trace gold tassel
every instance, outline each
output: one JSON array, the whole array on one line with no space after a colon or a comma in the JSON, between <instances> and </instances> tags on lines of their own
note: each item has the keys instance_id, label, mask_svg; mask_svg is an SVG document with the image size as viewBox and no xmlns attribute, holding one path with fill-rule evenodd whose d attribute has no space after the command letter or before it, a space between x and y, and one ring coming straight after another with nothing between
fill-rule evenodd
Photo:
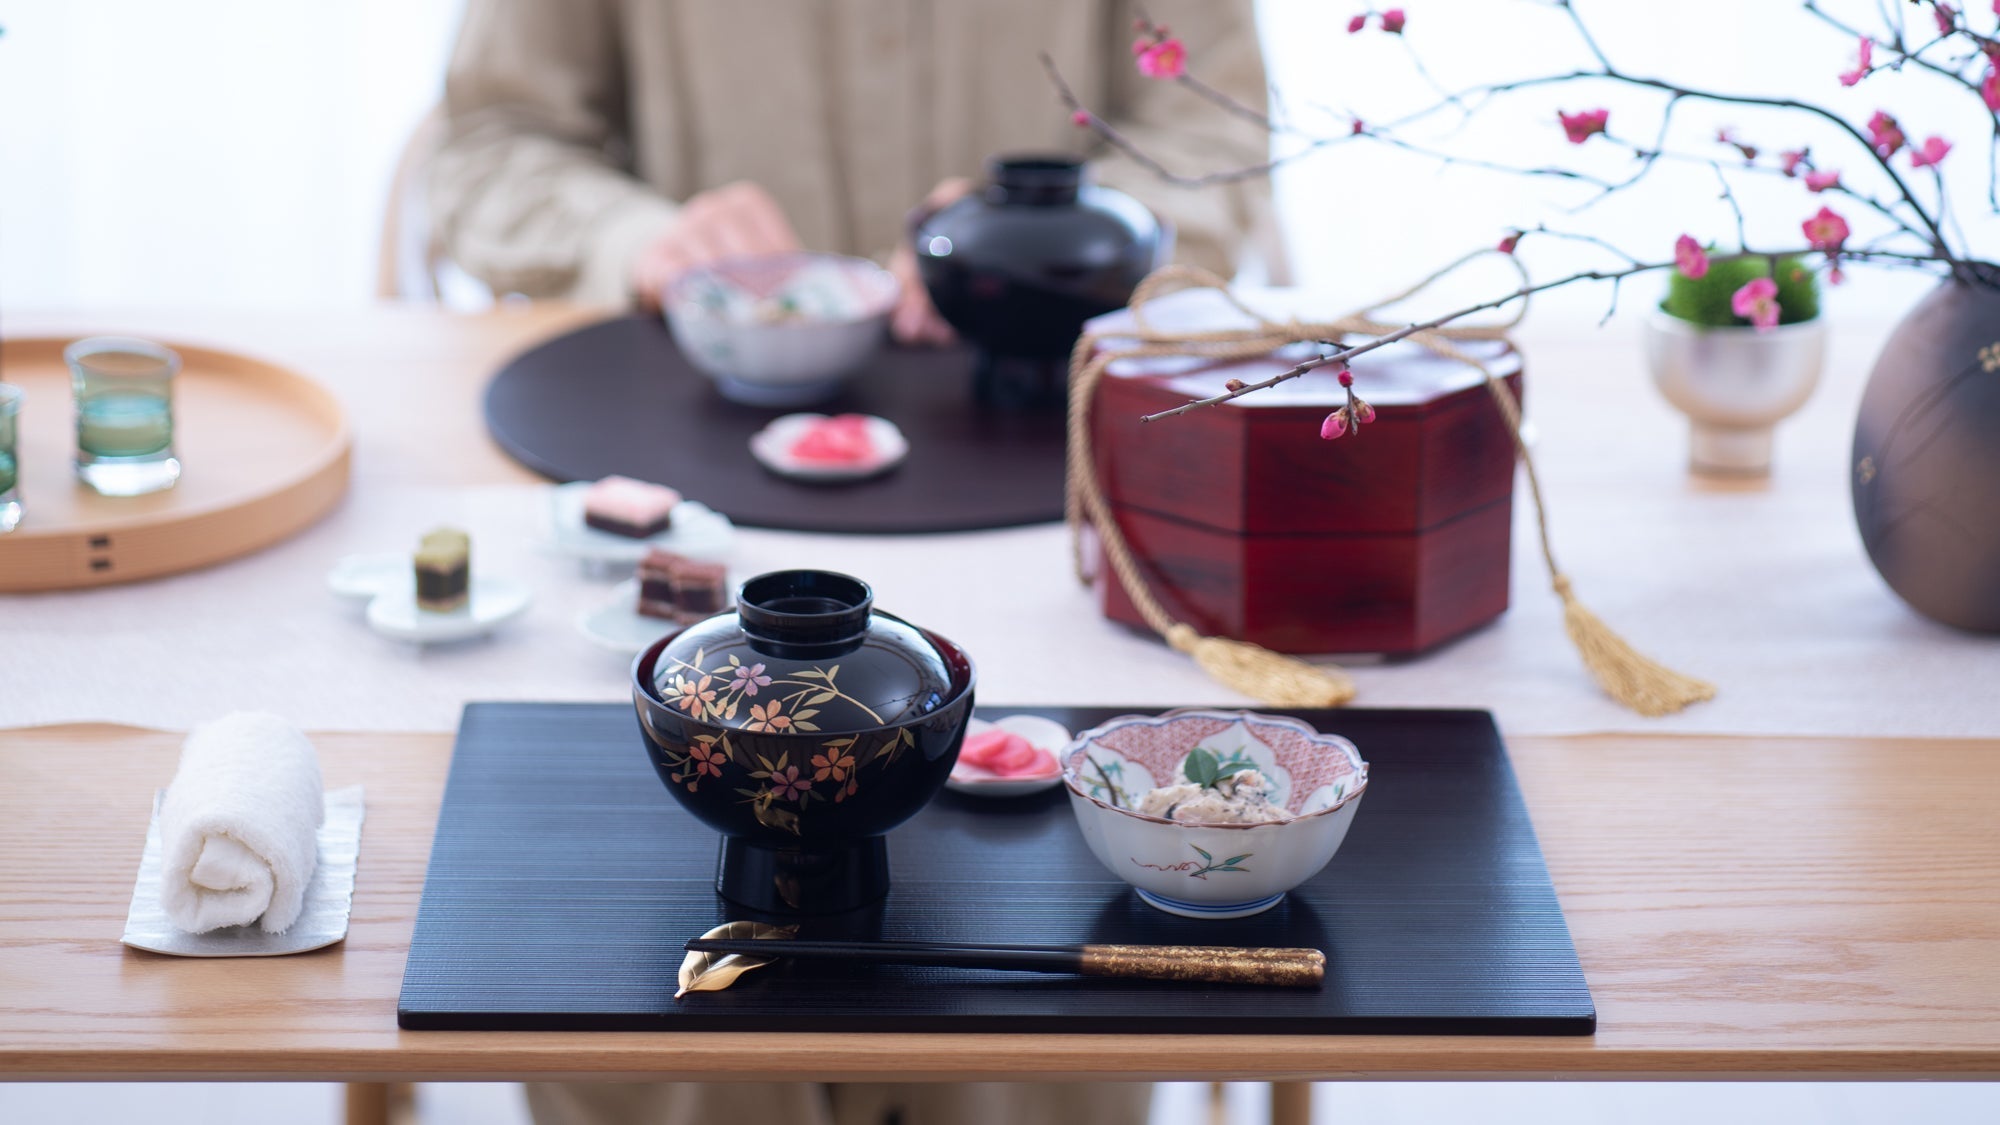
<instances>
[{"instance_id":1,"label":"gold tassel","mask_svg":"<svg viewBox=\"0 0 2000 1125\"><path fill-rule=\"evenodd\" d=\"M1197 353L1214 363L1267 354L1284 344L1364 333L1380 336L1398 328L1368 315L1414 295L1483 251L1444 268L1396 297L1330 323L1274 323L1234 299L1222 278L1190 267L1169 265L1148 276L1131 298L1137 343L1114 351L1096 352L1097 340L1087 334L1078 339L1071 358L1066 510L1079 577L1085 579L1079 531L1087 524L1097 531L1105 556L1140 615L1177 650L1192 656L1209 675L1244 694L1275 705L1338 707L1357 694L1352 681L1338 667L1318 666L1245 642L1203 635L1172 618L1152 594L1109 510L1095 473L1088 426L1092 391L1113 359ZM1506 382L1457 344L1466 340L1505 340L1525 312L1525 304L1506 324L1431 329L1409 335L1410 342L1479 371L1514 440L1535 509L1538 540L1555 592L1563 602L1566 631L1591 676L1617 702L1641 714L1655 718L1715 697L1715 685L1668 669L1639 653L1578 601L1554 557L1546 510L1532 453L1521 439L1520 404ZM1156 331L1145 324L1144 303L1176 281L1214 289L1254 323L1249 329L1178 333Z\"/></svg>"},{"instance_id":2,"label":"gold tassel","mask_svg":"<svg viewBox=\"0 0 2000 1125\"><path fill-rule=\"evenodd\" d=\"M1294 707L1340 707L1351 701L1357 692L1350 678L1336 668L1326 668L1249 643L1226 638L1202 636L1185 624L1175 623L1164 634L1171 647L1192 657L1209 676L1245 695L1271 705Z\"/></svg>"},{"instance_id":3,"label":"gold tassel","mask_svg":"<svg viewBox=\"0 0 2000 1125\"><path fill-rule=\"evenodd\" d=\"M1620 703L1647 717L1657 717L1682 710L1689 705L1715 697L1714 684L1676 672L1639 653L1575 597L1567 575L1556 574L1553 585L1563 604L1565 627L1585 666L1604 690Z\"/></svg>"}]
</instances>

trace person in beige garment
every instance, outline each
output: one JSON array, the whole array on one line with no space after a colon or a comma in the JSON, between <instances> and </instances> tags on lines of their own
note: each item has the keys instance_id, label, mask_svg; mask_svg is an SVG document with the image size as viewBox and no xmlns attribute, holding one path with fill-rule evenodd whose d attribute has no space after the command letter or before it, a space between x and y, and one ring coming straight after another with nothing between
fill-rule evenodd
<instances>
[{"instance_id":1,"label":"person in beige garment","mask_svg":"<svg viewBox=\"0 0 2000 1125\"><path fill-rule=\"evenodd\" d=\"M1193 172L1255 164L1266 157L1262 131L1172 83L1140 76L1132 60L1134 6L1126 0L470 0L446 79L447 138L431 164L430 209L447 254L497 292L651 306L679 271L719 257L806 247L887 261L905 285L892 328L906 343L948 340L901 243L913 205L938 205L964 190L994 153L1080 151L1091 136L1071 123L1037 59L1046 50L1082 98L1168 168ZM530 1084L528 1100L538 1122L682 1125L1140 1125L1151 1093L1141 1084ZM1253 231L1263 234L1262 258L1277 263L1267 188L1257 181L1202 189L1175 188L1118 154L1093 153L1096 181L1131 192L1176 228L1178 258L1230 274ZM1184 40L1204 81L1253 106L1266 104L1265 77L1249 0L1155 0L1146 11Z\"/></svg>"},{"instance_id":2,"label":"person in beige garment","mask_svg":"<svg viewBox=\"0 0 2000 1125\"><path fill-rule=\"evenodd\" d=\"M995 153L1083 151L1091 136L1071 123L1038 60L1046 50L1081 97L1144 150L1180 173L1239 167L1267 158L1261 130L1181 88L1138 74L1131 52L1135 3L1114 0L469 0L445 87L446 140L431 164L429 196L434 224L450 258L499 293L650 306L677 271L721 256L803 247L875 258L895 267L906 293L894 323L899 339L924 340L942 336L907 253L897 254L912 207L960 193ZM1253 234L1256 254L1273 272L1282 268L1265 180L1199 188L1172 187L1120 154L1094 153L1096 181L1134 194L1177 230L1177 258L1231 275ZM1253 107L1266 104L1265 77L1249 0L1156 0L1144 9L1185 42L1202 80Z\"/></svg>"}]
</instances>

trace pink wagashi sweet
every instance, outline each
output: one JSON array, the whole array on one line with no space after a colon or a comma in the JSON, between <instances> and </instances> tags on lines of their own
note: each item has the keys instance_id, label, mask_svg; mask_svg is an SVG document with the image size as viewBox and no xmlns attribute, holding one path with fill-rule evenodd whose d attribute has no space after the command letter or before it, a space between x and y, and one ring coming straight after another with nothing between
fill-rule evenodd
<instances>
[{"instance_id":1,"label":"pink wagashi sweet","mask_svg":"<svg viewBox=\"0 0 2000 1125\"><path fill-rule=\"evenodd\" d=\"M837 465L857 465L866 463L876 456L875 444L869 432L870 419L867 415L843 414L812 422L791 445L788 451L791 456L802 462Z\"/></svg>"},{"instance_id":2,"label":"pink wagashi sweet","mask_svg":"<svg viewBox=\"0 0 2000 1125\"><path fill-rule=\"evenodd\" d=\"M583 501L584 521L588 527L631 538L648 538L670 527L673 508L682 500L680 494L673 489L613 474L597 481L585 491Z\"/></svg>"}]
</instances>

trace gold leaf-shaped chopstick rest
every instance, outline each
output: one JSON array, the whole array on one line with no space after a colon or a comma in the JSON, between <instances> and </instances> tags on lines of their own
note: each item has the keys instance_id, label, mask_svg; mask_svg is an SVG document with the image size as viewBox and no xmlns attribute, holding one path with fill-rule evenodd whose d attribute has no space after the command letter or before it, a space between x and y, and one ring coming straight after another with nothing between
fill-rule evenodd
<instances>
[{"instance_id":1,"label":"gold leaf-shaped chopstick rest","mask_svg":"<svg viewBox=\"0 0 2000 1125\"><path fill-rule=\"evenodd\" d=\"M691 991L712 991L725 989L744 973L769 964L778 959L742 955L688 952L678 973L679 988L674 999L679 999ZM783 927L747 921L724 923L700 936L705 940L790 938L796 934L797 926Z\"/></svg>"}]
</instances>

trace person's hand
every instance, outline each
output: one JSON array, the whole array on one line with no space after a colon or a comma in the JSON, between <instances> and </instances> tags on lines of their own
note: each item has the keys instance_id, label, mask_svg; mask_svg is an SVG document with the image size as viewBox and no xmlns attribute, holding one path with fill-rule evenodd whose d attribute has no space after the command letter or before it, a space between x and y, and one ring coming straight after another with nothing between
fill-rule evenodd
<instances>
[{"instance_id":1,"label":"person's hand","mask_svg":"<svg viewBox=\"0 0 2000 1125\"><path fill-rule=\"evenodd\" d=\"M940 345L952 343L957 336L932 304L919 270L912 246L905 237L891 256L888 268L901 284L901 294L890 321L893 338L899 343L921 345ZM925 217L959 199L973 189L972 181L961 178L951 178L942 181L925 197L916 214Z\"/></svg>"},{"instance_id":2,"label":"person's hand","mask_svg":"<svg viewBox=\"0 0 2000 1125\"><path fill-rule=\"evenodd\" d=\"M800 241L779 204L758 184L740 180L690 197L682 206L674 224L640 253L633 265L630 280L635 299L647 310L658 310L668 287L688 270L727 257L782 253L801 249Z\"/></svg>"}]
</instances>

